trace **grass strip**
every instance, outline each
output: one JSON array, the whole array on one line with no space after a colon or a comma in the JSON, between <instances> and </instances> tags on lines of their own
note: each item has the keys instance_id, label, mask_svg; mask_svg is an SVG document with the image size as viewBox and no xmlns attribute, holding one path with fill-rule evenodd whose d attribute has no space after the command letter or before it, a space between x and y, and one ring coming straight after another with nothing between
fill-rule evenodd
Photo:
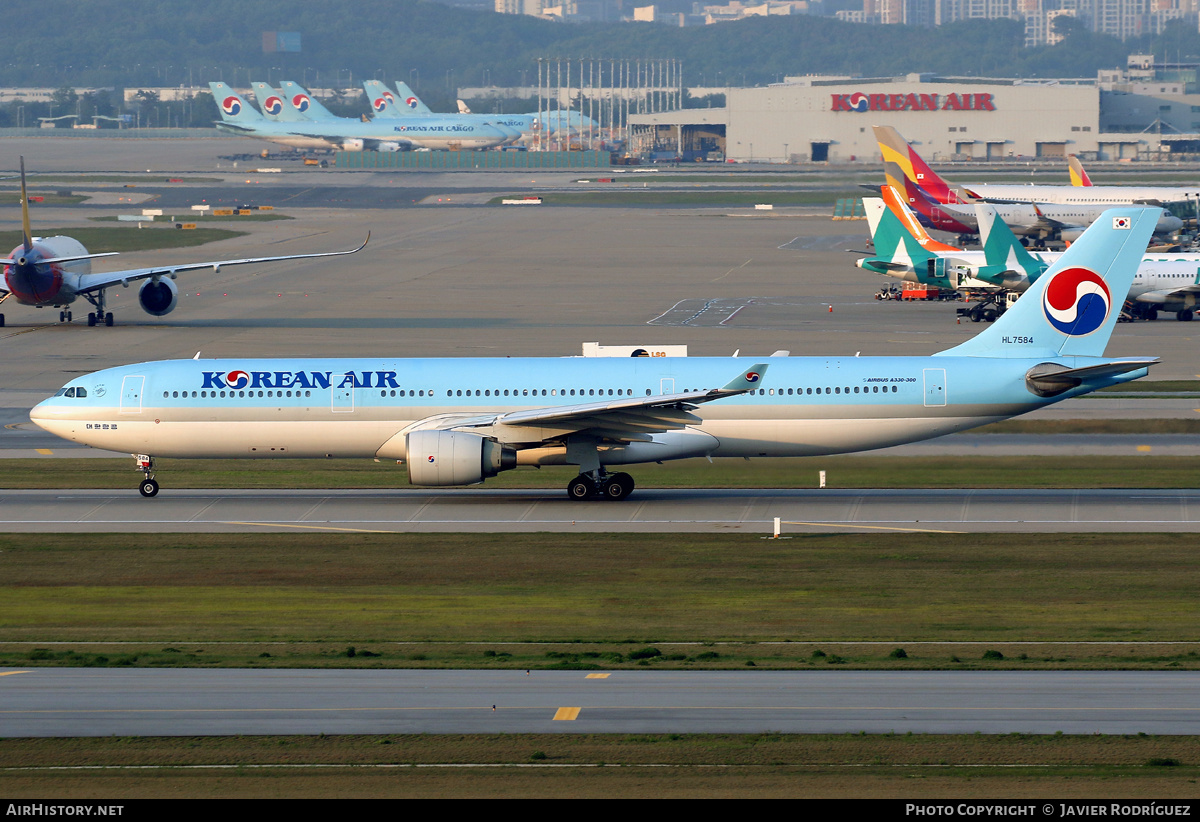
<instances>
[{"instance_id":1,"label":"grass strip","mask_svg":"<svg viewBox=\"0 0 1200 822\"><path fill-rule=\"evenodd\" d=\"M1196 487L1200 458L1156 455L1055 457L1052 461L1038 456L986 457L889 457L841 455L826 457L706 460L696 459L634 466L632 471L639 488L817 488L820 471L825 470L829 488L952 488L1118 488L1139 489ZM343 459L230 460L194 460L156 459L158 478L165 488L411 489L403 464ZM133 489L140 478L131 459L6 458L0 489ZM540 469L524 468L504 472L486 482L486 489L546 489L558 492L578 473L574 466L554 466ZM433 489L431 493L453 495L455 489ZM1084 433L1077 428L1069 428L1055 433Z\"/></svg>"},{"instance_id":2,"label":"grass strip","mask_svg":"<svg viewBox=\"0 0 1200 822\"><path fill-rule=\"evenodd\" d=\"M30 192L30 197L41 197L41 199L33 201L33 205L73 205L81 203L89 199L87 196L74 194L64 195L53 193L44 193ZM0 205L9 206L20 206L20 196L19 191L13 192L0 192Z\"/></svg>"},{"instance_id":3,"label":"grass strip","mask_svg":"<svg viewBox=\"0 0 1200 822\"><path fill-rule=\"evenodd\" d=\"M172 226L139 228L131 224L123 227L73 227L39 228L38 234L45 237L64 235L72 237L81 243L92 253L121 252L193 247L212 242L243 236L246 232L214 228L200 228L193 230L178 230ZM21 231L0 231L0 246L13 247L22 242Z\"/></svg>"},{"instance_id":4,"label":"grass strip","mask_svg":"<svg viewBox=\"0 0 1200 822\"><path fill-rule=\"evenodd\" d=\"M959 736L896 734L815 735L567 734L425 735L382 734L377 736L0 739L0 782L8 799L54 799L219 797L226 798L303 797L560 797L564 798L829 797L879 798L914 797L1082 799L1094 807L1102 797L1119 797L1121 806L1135 800L1193 799L1200 774L1200 741L1190 736ZM40 768L99 768L104 770L25 770Z\"/></svg>"},{"instance_id":5,"label":"grass strip","mask_svg":"<svg viewBox=\"0 0 1200 822\"><path fill-rule=\"evenodd\" d=\"M408 667L427 651L394 643L545 642L627 646L547 653L547 649L523 650L549 667L604 667L616 664L796 668L879 660L901 646L913 661L918 667L1069 662L1061 651L1019 646L1023 642L1197 642L1200 534L984 534L808 535L774 542L751 534L317 534L292 532L282 534L11 534L0 536L0 642L161 642L160 652L194 665L220 664L221 655L187 642L309 642L322 646L300 652L346 663L348 645L378 654L352 663ZM1109 667L1195 668L1200 660L1192 650L1131 648L1076 651ZM473 655L479 665L513 666L515 651L496 646L445 651L453 666ZM966 650L910 648L909 643L940 642L1012 643L999 658L982 656L991 646ZM704 641L810 643L736 649L659 647L655 644ZM46 651L42 659L6 655L2 664L74 663L37 647L6 647L5 655ZM897 643L892 647L839 650L828 645L863 641ZM151 656L113 664L160 664Z\"/></svg>"}]
</instances>

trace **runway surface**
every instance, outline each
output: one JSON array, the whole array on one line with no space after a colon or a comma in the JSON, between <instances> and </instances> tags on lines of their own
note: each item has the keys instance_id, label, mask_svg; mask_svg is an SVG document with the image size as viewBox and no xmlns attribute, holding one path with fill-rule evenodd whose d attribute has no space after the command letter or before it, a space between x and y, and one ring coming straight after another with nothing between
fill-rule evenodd
<instances>
[{"instance_id":1,"label":"runway surface","mask_svg":"<svg viewBox=\"0 0 1200 822\"><path fill-rule=\"evenodd\" d=\"M783 533L842 532L862 533L1089 532L1193 532L1200 526L1200 489L1164 490L832 490L677 490L639 489L625 502L568 500L564 490L231 490L219 491L170 489L169 482L157 498L143 499L132 486L128 491L89 490L7 491L0 496L0 532L183 532L194 533L249 532L591 532L595 533L694 532L772 534L774 517L783 520Z\"/></svg>"},{"instance_id":2,"label":"runway surface","mask_svg":"<svg viewBox=\"0 0 1200 822\"><path fill-rule=\"evenodd\" d=\"M866 733L1200 734L1200 674L1192 672L582 672L510 671L168 670L52 669L0 669L0 733L7 737L457 733Z\"/></svg>"}]
</instances>

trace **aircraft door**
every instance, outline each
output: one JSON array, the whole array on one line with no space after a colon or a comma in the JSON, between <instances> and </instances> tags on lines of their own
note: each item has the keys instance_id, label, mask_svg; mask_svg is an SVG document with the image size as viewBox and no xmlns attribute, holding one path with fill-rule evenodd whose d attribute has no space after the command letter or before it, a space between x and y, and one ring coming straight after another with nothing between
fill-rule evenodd
<instances>
[{"instance_id":1,"label":"aircraft door","mask_svg":"<svg viewBox=\"0 0 1200 822\"><path fill-rule=\"evenodd\" d=\"M675 393L674 378L662 378L660 382L660 394L665 395Z\"/></svg>"},{"instance_id":2,"label":"aircraft door","mask_svg":"<svg viewBox=\"0 0 1200 822\"><path fill-rule=\"evenodd\" d=\"M946 388L946 369L924 369L924 407L937 407L947 405Z\"/></svg>"},{"instance_id":3,"label":"aircraft door","mask_svg":"<svg viewBox=\"0 0 1200 822\"><path fill-rule=\"evenodd\" d=\"M331 387L331 411L334 413L352 413L354 410L354 389L353 385L345 385Z\"/></svg>"},{"instance_id":4,"label":"aircraft door","mask_svg":"<svg viewBox=\"0 0 1200 822\"><path fill-rule=\"evenodd\" d=\"M142 412L142 399L145 376L124 376L122 383L120 414L136 414Z\"/></svg>"}]
</instances>

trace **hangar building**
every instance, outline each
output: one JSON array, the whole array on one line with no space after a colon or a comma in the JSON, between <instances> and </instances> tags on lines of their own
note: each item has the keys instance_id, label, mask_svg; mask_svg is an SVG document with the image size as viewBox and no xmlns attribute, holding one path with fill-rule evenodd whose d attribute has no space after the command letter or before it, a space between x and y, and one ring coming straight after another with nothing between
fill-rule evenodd
<instances>
[{"instance_id":1,"label":"hangar building","mask_svg":"<svg viewBox=\"0 0 1200 822\"><path fill-rule=\"evenodd\" d=\"M729 160L775 162L875 162L877 151L871 125L892 125L930 161L1016 159L1078 155L1086 159L1115 160L1200 150L1200 96L1177 84L1119 83L1090 80L1035 80L946 77L914 74L896 78L797 77L765 88L727 88L724 108L688 109L629 116L633 151L673 151L688 159L715 159L722 154Z\"/></svg>"}]
</instances>

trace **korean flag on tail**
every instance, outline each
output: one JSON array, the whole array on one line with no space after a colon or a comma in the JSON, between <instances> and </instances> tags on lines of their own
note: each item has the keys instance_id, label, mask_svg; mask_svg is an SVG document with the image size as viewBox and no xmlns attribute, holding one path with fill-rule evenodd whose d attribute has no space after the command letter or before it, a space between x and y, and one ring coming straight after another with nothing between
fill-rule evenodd
<instances>
[{"instance_id":1,"label":"korean flag on tail","mask_svg":"<svg viewBox=\"0 0 1200 822\"><path fill-rule=\"evenodd\" d=\"M1126 216L1112 217L1113 230L1130 230L1132 222L1130 218Z\"/></svg>"}]
</instances>

